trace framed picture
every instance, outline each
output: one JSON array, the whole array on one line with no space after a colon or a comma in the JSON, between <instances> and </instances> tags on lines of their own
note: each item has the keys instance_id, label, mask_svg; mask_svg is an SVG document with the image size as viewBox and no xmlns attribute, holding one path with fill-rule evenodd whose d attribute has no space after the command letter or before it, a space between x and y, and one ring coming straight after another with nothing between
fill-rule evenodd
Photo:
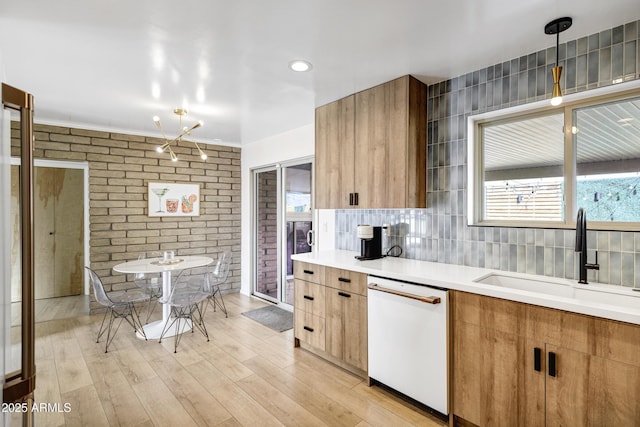
<instances>
[{"instance_id":1,"label":"framed picture","mask_svg":"<svg viewBox=\"0 0 640 427\"><path fill-rule=\"evenodd\" d=\"M165 216L199 216L199 184L193 184L157 183L151 182L148 185L148 216L152 217Z\"/></svg>"}]
</instances>

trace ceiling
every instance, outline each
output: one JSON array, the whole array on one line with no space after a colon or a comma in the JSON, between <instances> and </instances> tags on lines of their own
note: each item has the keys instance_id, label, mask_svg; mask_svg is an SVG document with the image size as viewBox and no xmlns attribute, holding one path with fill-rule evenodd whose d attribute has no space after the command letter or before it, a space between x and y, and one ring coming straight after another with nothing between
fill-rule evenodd
<instances>
[{"instance_id":1,"label":"ceiling","mask_svg":"<svg viewBox=\"0 0 640 427\"><path fill-rule=\"evenodd\" d=\"M169 136L177 134L178 122L172 111L175 107L187 107L191 119L205 122L193 135L197 141L244 144L312 123L314 107L405 74L412 74L429 84L552 46L556 39L543 33L545 23L560 16L572 16L574 25L560 36L561 43L640 19L638 0L530 0L525 2L509 0L235 0L132 1L128 0L38 0L18 1L0 0L0 60L3 67L2 81L35 94L36 122L58 124L147 135L159 135L151 117L159 115ZM302 58L313 63L312 71L296 74L287 68L290 60Z\"/></svg>"}]
</instances>

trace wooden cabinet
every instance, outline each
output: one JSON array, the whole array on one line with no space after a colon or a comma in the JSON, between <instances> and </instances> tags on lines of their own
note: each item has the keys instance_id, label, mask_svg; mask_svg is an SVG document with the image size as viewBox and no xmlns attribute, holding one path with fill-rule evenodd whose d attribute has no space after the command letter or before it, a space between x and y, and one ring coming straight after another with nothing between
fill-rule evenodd
<instances>
[{"instance_id":1,"label":"wooden cabinet","mask_svg":"<svg viewBox=\"0 0 640 427\"><path fill-rule=\"evenodd\" d=\"M636 396L640 389L640 327L623 323L514 302L460 292L456 292L454 298L454 370L454 414L462 425L521 426L594 425L636 426L640 417L640 403L628 396Z\"/></svg>"},{"instance_id":2,"label":"wooden cabinet","mask_svg":"<svg viewBox=\"0 0 640 427\"><path fill-rule=\"evenodd\" d=\"M355 368L357 372L366 374L368 357L367 350L367 316L366 275L346 270L325 267L294 261L295 286L294 329L296 344L304 343L336 363L344 364L349 368ZM311 283L309 279L315 280L322 276L322 283Z\"/></svg>"},{"instance_id":3,"label":"wooden cabinet","mask_svg":"<svg viewBox=\"0 0 640 427\"><path fill-rule=\"evenodd\" d=\"M354 181L355 145L355 94L317 108L315 115L315 184L315 208L346 208L353 204Z\"/></svg>"},{"instance_id":4,"label":"wooden cabinet","mask_svg":"<svg viewBox=\"0 0 640 427\"><path fill-rule=\"evenodd\" d=\"M350 96L316 109L316 151L315 160L316 182L316 208L393 208L426 208L426 85L411 76L405 76Z\"/></svg>"},{"instance_id":5,"label":"wooden cabinet","mask_svg":"<svg viewBox=\"0 0 640 427\"><path fill-rule=\"evenodd\" d=\"M332 276L337 279L333 282L328 282L326 286L326 351L331 355L366 372L368 363L367 340L367 309L366 286L366 275L337 269L327 269L327 280Z\"/></svg>"}]
</instances>

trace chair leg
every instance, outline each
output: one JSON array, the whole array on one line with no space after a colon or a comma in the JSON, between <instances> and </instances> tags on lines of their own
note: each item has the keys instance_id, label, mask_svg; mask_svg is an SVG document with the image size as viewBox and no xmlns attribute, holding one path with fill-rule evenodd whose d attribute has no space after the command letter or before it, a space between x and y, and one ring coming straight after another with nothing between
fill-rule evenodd
<instances>
[{"instance_id":1,"label":"chair leg","mask_svg":"<svg viewBox=\"0 0 640 427\"><path fill-rule=\"evenodd\" d=\"M106 341L105 346L105 353L108 353L108 348L120 327L122 323L123 317L118 315L116 311L111 310L111 316L109 322ZM116 318L120 318L120 323L119 321L115 329L113 331L113 325L116 319Z\"/></svg>"},{"instance_id":2,"label":"chair leg","mask_svg":"<svg viewBox=\"0 0 640 427\"><path fill-rule=\"evenodd\" d=\"M207 338L207 342L210 341L207 329L204 320L204 313L200 306L195 304L190 307L191 315L192 327L192 331L196 328Z\"/></svg>"},{"instance_id":3,"label":"chair leg","mask_svg":"<svg viewBox=\"0 0 640 427\"><path fill-rule=\"evenodd\" d=\"M224 313L226 318L228 318L228 314L225 303L224 302L223 296L220 290L219 285L214 292L213 291L212 297L214 304L214 312L217 305L223 313ZM216 292L218 295L218 297L216 297ZM219 300L218 302L218 298L219 296Z\"/></svg>"},{"instance_id":4,"label":"chair leg","mask_svg":"<svg viewBox=\"0 0 640 427\"><path fill-rule=\"evenodd\" d=\"M161 294L159 291L157 292L152 291L150 297L148 304L147 311L147 316L144 324L148 324L151 316L155 310L156 306L159 305L158 300L159 296L161 296Z\"/></svg>"},{"instance_id":5,"label":"chair leg","mask_svg":"<svg viewBox=\"0 0 640 427\"><path fill-rule=\"evenodd\" d=\"M110 307L106 309L105 314L103 317L97 336L96 343L99 343L99 340L102 336L106 330L104 327L105 321L108 315L111 315L111 311L112 309Z\"/></svg>"},{"instance_id":6,"label":"chair leg","mask_svg":"<svg viewBox=\"0 0 640 427\"><path fill-rule=\"evenodd\" d=\"M176 311L172 306L170 315L169 319L174 319L170 322L165 323L165 325L160 335L159 342L160 344L162 341L162 339L167 331L175 324L179 317Z\"/></svg>"},{"instance_id":7,"label":"chair leg","mask_svg":"<svg viewBox=\"0 0 640 427\"><path fill-rule=\"evenodd\" d=\"M145 340L146 342L147 338L143 326L141 322L139 314L135 306L135 304L131 303L129 309L132 322L129 323L132 324L135 333L140 332Z\"/></svg>"}]
</instances>

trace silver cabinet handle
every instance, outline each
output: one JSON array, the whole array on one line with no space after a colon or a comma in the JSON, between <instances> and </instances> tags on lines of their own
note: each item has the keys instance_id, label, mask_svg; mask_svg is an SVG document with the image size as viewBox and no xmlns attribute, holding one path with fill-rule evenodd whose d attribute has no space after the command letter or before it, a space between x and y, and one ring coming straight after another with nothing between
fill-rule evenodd
<instances>
[{"instance_id":1,"label":"silver cabinet handle","mask_svg":"<svg viewBox=\"0 0 640 427\"><path fill-rule=\"evenodd\" d=\"M313 244L313 230L309 230L307 233L306 238L306 243L310 246L314 245Z\"/></svg>"}]
</instances>

